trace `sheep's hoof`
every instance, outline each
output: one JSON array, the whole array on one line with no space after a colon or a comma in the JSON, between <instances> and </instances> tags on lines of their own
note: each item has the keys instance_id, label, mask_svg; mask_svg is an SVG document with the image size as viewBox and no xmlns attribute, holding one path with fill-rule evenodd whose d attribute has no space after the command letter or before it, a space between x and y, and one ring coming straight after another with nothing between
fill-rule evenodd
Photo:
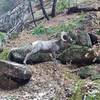
<instances>
[{"instance_id":1,"label":"sheep's hoof","mask_svg":"<svg viewBox=\"0 0 100 100\"><path fill-rule=\"evenodd\" d=\"M24 60L23 64L26 65L26 62Z\"/></svg>"},{"instance_id":2,"label":"sheep's hoof","mask_svg":"<svg viewBox=\"0 0 100 100\"><path fill-rule=\"evenodd\" d=\"M54 64L60 64L62 63L58 60L54 61Z\"/></svg>"}]
</instances>

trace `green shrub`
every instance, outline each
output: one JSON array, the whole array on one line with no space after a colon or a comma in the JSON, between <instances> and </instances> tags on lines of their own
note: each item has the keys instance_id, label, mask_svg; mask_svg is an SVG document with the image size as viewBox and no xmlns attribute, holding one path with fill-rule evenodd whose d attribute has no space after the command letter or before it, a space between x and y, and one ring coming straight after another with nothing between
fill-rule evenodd
<instances>
[{"instance_id":1,"label":"green shrub","mask_svg":"<svg viewBox=\"0 0 100 100\"><path fill-rule=\"evenodd\" d=\"M33 29L32 34L35 35L44 34L45 32L45 27L43 25L39 25Z\"/></svg>"},{"instance_id":2,"label":"green shrub","mask_svg":"<svg viewBox=\"0 0 100 100\"><path fill-rule=\"evenodd\" d=\"M57 11L58 13L64 11L64 8L65 10L68 6L68 1L66 0L59 0L57 3Z\"/></svg>"},{"instance_id":3,"label":"green shrub","mask_svg":"<svg viewBox=\"0 0 100 100\"><path fill-rule=\"evenodd\" d=\"M8 51L8 49L4 49L2 53L0 53L0 59L4 60L8 60L9 49Z\"/></svg>"}]
</instances>

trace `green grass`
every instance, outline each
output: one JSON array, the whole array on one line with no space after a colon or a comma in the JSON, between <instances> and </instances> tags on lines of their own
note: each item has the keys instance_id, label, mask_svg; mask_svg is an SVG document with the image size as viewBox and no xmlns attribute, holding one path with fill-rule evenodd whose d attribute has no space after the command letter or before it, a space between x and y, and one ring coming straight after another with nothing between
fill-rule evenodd
<instances>
[{"instance_id":1,"label":"green grass","mask_svg":"<svg viewBox=\"0 0 100 100\"><path fill-rule=\"evenodd\" d=\"M50 34L60 33L61 31L72 32L74 31L72 30L74 30L81 27L81 24L84 20L84 14L83 14L79 16L81 17L70 21L69 21L59 24L55 26L46 27L43 25L39 25L33 29L32 34L34 35L47 34L52 35Z\"/></svg>"}]
</instances>

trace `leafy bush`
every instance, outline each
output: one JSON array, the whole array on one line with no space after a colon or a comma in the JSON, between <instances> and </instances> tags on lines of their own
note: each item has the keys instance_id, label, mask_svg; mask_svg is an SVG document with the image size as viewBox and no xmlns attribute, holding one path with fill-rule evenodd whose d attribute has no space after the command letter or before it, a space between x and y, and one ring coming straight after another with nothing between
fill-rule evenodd
<instances>
[{"instance_id":1,"label":"leafy bush","mask_svg":"<svg viewBox=\"0 0 100 100\"><path fill-rule=\"evenodd\" d=\"M44 34L45 32L45 27L42 25L38 25L40 26L35 27L32 32L33 36L34 35Z\"/></svg>"},{"instance_id":2,"label":"leafy bush","mask_svg":"<svg viewBox=\"0 0 100 100\"><path fill-rule=\"evenodd\" d=\"M0 59L4 60L8 60L9 49L8 51L8 49L4 49L2 53L0 53Z\"/></svg>"}]
</instances>

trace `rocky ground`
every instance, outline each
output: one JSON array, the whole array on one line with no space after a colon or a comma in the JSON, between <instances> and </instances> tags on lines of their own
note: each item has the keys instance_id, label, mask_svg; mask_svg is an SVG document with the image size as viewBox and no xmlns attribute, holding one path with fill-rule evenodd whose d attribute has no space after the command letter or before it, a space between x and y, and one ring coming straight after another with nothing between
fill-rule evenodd
<instances>
[{"instance_id":1,"label":"rocky ground","mask_svg":"<svg viewBox=\"0 0 100 100\"><path fill-rule=\"evenodd\" d=\"M68 97L72 96L73 92L74 92L73 87L74 89L75 82L78 78L75 75L71 74L70 75L70 70L69 70L67 65L62 65L60 64L56 65L52 62L46 62L48 63L43 63L29 66L27 67L31 67L32 71L32 77L28 84L27 84L24 86L14 90L9 90L11 91L7 90L5 91L1 90L0 93L0 100L60 100L58 99L63 100L67 100L68 98Z\"/></svg>"}]
</instances>

